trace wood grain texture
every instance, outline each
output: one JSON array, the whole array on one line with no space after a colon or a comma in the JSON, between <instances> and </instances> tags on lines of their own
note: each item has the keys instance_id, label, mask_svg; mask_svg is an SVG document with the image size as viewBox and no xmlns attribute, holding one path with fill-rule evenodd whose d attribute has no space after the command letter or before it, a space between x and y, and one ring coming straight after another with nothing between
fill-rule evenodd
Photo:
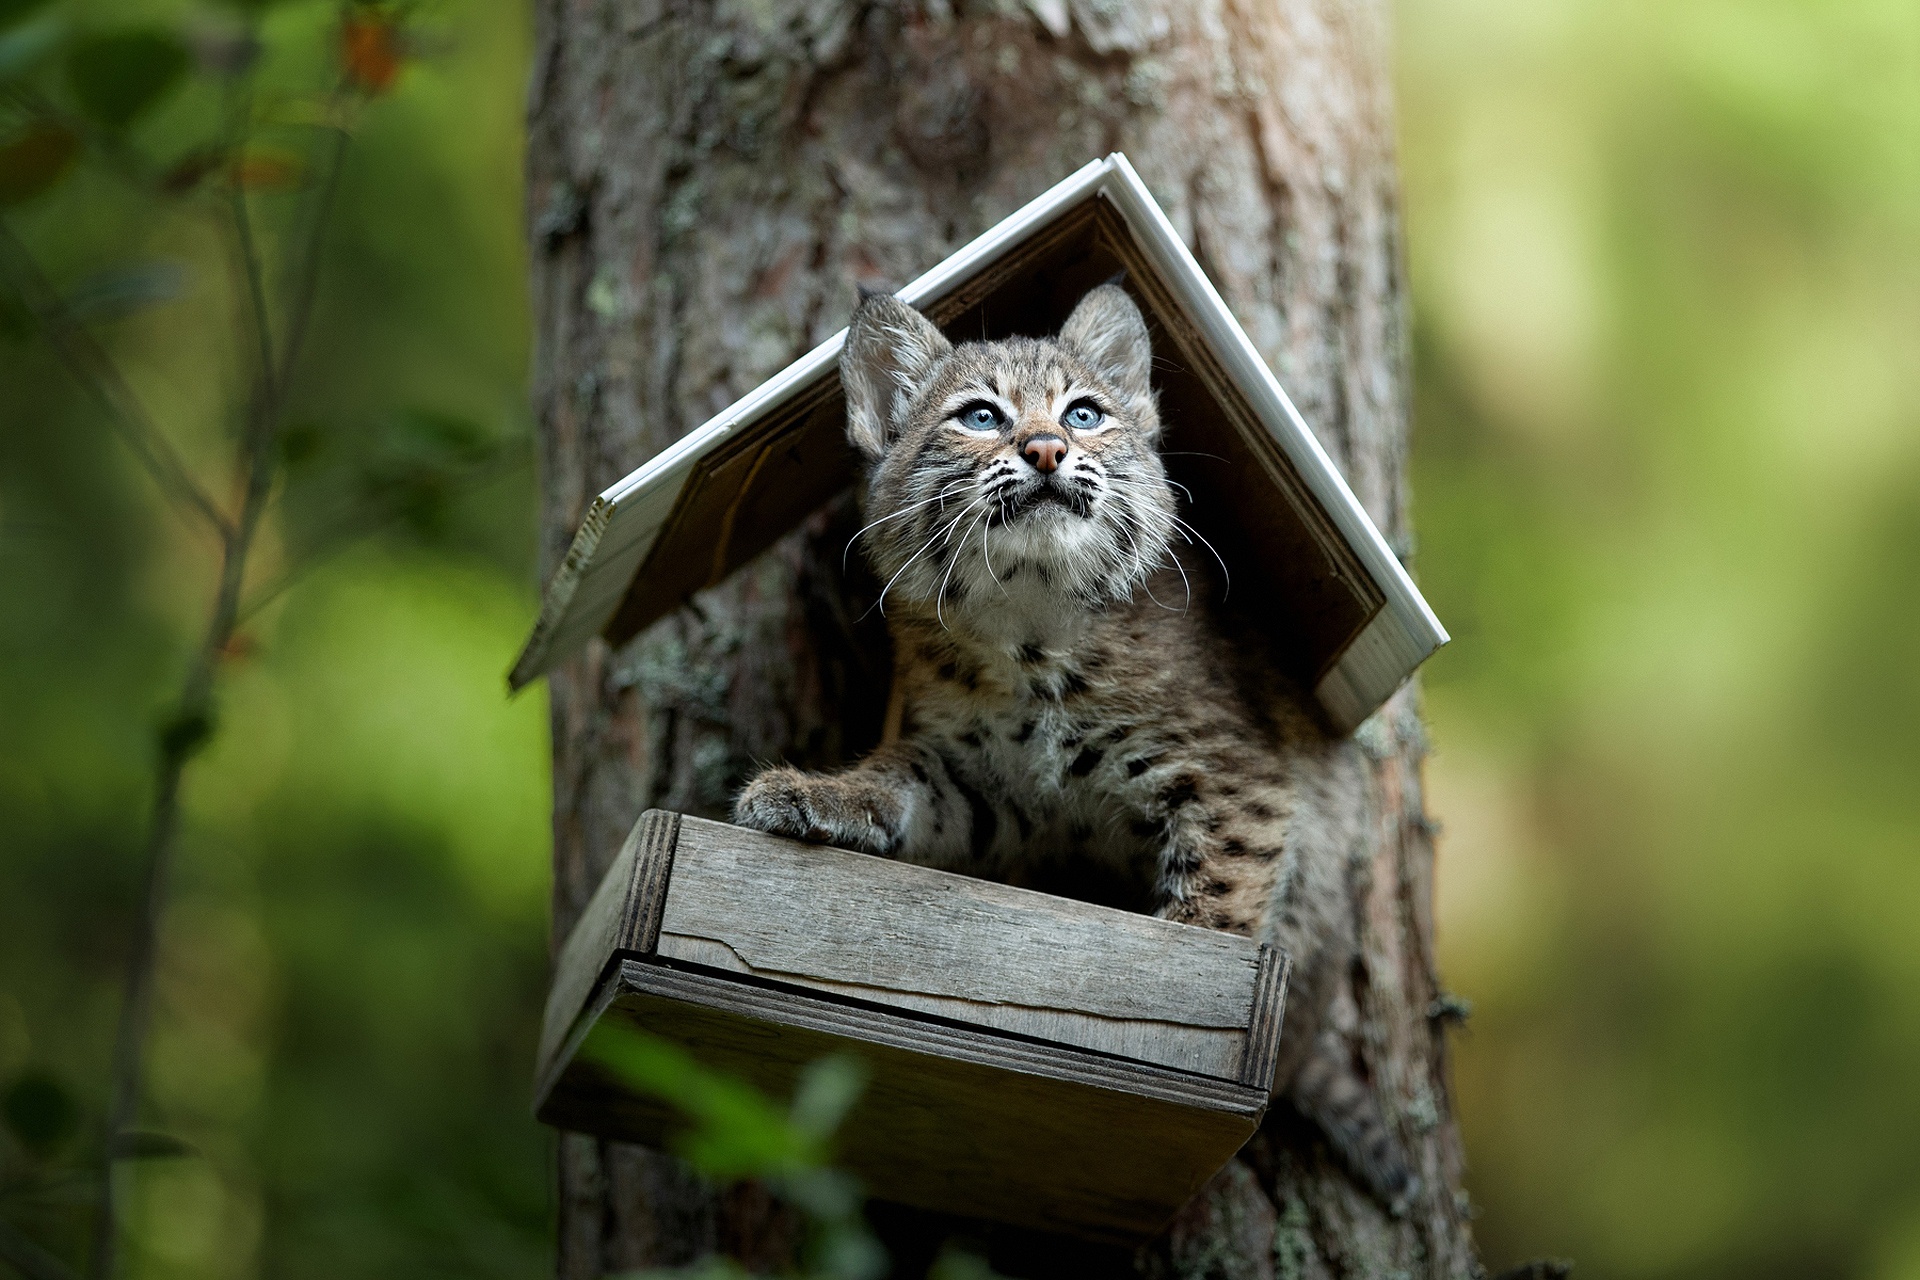
<instances>
[{"instance_id":1,"label":"wood grain texture","mask_svg":"<svg viewBox=\"0 0 1920 1280\"><path fill-rule=\"evenodd\" d=\"M1392 546L1408 555L1406 333L1384 0L1031 0L1017 4L797 0L788 6L675 6L660 0L539 0L527 147L545 580L598 492L844 325L857 281L905 282L1086 160L1119 148L1128 154ZM637 816L651 805L717 817L756 761L829 768L867 750L881 735L890 655L860 558L841 559L856 519L832 509L618 651L597 643L554 675L554 940L563 939ZM1357 962L1341 979L1341 1030L1413 1159L1422 1189L1401 1218L1375 1203L1279 1105L1246 1150L1152 1245L1118 1257L1032 1242L993 1251L1002 1274L1272 1277L1280 1231L1290 1274L1313 1280L1363 1273L1433 1279L1474 1273L1461 1147L1451 1118L1444 1029L1426 1016L1441 988L1432 950L1432 843L1421 800L1418 690L1406 689L1359 732L1371 782L1362 820L1371 836L1355 860ZM618 1143L570 1137L559 1152L559 1273L572 1280L723 1252L771 1268L798 1230L768 1201L713 1192L666 1157ZM951 1222L899 1237L900 1256L931 1256Z\"/></svg>"},{"instance_id":2,"label":"wood grain texture","mask_svg":"<svg viewBox=\"0 0 1920 1280\"><path fill-rule=\"evenodd\" d=\"M661 925L661 933L725 944L752 973L789 981L820 980L873 990L870 998L886 1001L893 992L960 998L981 1005L1006 1004L1142 1021L1242 1030L1248 1024L1260 961L1259 948L1252 940L937 870L788 840L720 823L686 818Z\"/></svg>"},{"instance_id":3,"label":"wood grain texture","mask_svg":"<svg viewBox=\"0 0 1920 1280\"><path fill-rule=\"evenodd\" d=\"M628 1025L671 1038L708 1065L725 1069L780 1097L790 1092L799 1069L830 1053L852 1053L870 1072L869 1084L842 1130L839 1161L885 1198L941 1211L962 1211L1042 1229L1131 1241L1149 1237L1251 1137L1266 1106L1265 1090L1047 1046L812 995L627 960L596 1002L592 1025ZM547 1089L539 1110L542 1120L658 1144L674 1129L672 1111L621 1086L595 1059L589 1026L576 1033L582 1048Z\"/></svg>"},{"instance_id":4,"label":"wood grain texture","mask_svg":"<svg viewBox=\"0 0 1920 1280\"><path fill-rule=\"evenodd\" d=\"M792 841L732 826L653 810L642 816L559 954L543 1025L537 1075L544 1080L594 991L617 959L651 955L1029 1038L1226 1080L1243 1081L1264 1062L1269 1085L1284 989L1284 959L1251 940L940 871Z\"/></svg>"},{"instance_id":5,"label":"wood grain texture","mask_svg":"<svg viewBox=\"0 0 1920 1280\"><path fill-rule=\"evenodd\" d=\"M1249 1056L1247 1028L1193 1027L1160 1021L1078 1013L1067 1010L1005 1002L985 1003L954 996L929 995L814 977L787 978L791 985L1024 1037L1081 1048L1223 1079L1238 1079ZM661 956L714 970L753 975L758 972L729 947L707 939L668 935L662 935Z\"/></svg>"},{"instance_id":6,"label":"wood grain texture","mask_svg":"<svg viewBox=\"0 0 1920 1280\"><path fill-rule=\"evenodd\" d=\"M1270 945L1260 946L1259 964L1254 1001L1248 1022L1245 1042L1246 1050L1239 1064L1239 1080L1245 1085L1267 1091L1273 1089L1279 1034L1283 1018L1290 960L1284 953Z\"/></svg>"},{"instance_id":7,"label":"wood grain texture","mask_svg":"<svg viewBox=\"0 0 1920 1280\"><path fill-rule=\"evenodd\" d=\"M566 1036L610 962L619 952L646 954L654 950L681 821L680 815L651 809L638 819L613 863L555 957L553 982L544 1012L537 1056L537 1070L543 1077Z\"/></svg>"}]
</instances>

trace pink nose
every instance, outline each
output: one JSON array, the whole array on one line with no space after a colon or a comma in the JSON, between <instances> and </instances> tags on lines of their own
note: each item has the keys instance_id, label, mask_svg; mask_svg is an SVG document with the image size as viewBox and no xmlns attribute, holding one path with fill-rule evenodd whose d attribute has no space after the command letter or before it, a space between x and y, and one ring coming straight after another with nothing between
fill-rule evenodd
<instances>
[{"instance_id":1,"label":"pink nose","mask_svg":"<svg viewBox=\"0 0 1920 1280\"><path fill-rule=\"evenodd\" d=\"M1065 441L1057 436L1048 434L1032 437L1022 447L1022 455L1030 464L1043 473L1054 472L1066 458L1068 447Z\"/></svg>"}]
</instances>

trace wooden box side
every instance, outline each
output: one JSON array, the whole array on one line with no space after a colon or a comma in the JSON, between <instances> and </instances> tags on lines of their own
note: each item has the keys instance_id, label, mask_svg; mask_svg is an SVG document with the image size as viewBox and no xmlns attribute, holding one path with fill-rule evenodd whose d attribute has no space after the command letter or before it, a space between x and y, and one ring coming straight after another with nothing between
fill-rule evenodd
<instances>
[{"instance_id":1,"label":"wooden box side","mask_svg":"<svg viewBox=\"0 0 1920 1280\"><path fill-rule=\"evenodd\" d=\"M1262 1000L1275 997L1266 949L1249 939L935 870L782 839L688 817L682 824L656 946L660 956L1222 1079L1241 1080L1272 1047L1254 1035Z\"/></svg>"},{"instance_id":2,"label":"wooden box side","mask_svg":"<svg viewBox=\"0 0 1920 1280\"><path fill-rule=\"evenodd\" d=\"M592 1040L613 1027L635 1026L679 1043L705 1065L732 1073L776 1096L786 1096L802 1066L832 1052L853 1052L871 1073L868 1087L841 1130L838 1161L884 1199L1052 1230L1130 1241L1149 1237L1252 1136L1267 1103L1266 1089L1190 1075L1065 1047L1047 1046L806 992L653 963L624 961L600 992L541 1097L540 1118L549 1123L657 1145L676 1125L670 1109L625 1087L596 1057Z\"/></svg>"},{"instance_id":3,"label":"wooden box side","mask_svg":"<svg viewBox=\"0 0 1920 1280\"><path fill-rule=\"evenodd\" d=\"M680 814L650 809L640 817L557 954L536 1057L536 1079L544 1079L552 1068L556 1056L614 958L622 953L647 954L654 950L681 823Z\"/></svg>"}]
</instances>

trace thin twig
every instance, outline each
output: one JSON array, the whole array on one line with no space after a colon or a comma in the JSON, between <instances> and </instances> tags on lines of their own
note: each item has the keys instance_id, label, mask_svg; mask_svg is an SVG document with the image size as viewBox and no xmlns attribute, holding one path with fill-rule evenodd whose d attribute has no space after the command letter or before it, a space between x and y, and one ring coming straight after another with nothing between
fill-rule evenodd
<instances>
[{"instance_id":1,"label":"thin twig","mask_svg":"<svg viewBox=\"0 0 1920 1280\"><path fill-rule=\"evenodd\" d=\"M244 185L236 180L229 183L232 216L241 274L247 285L258 349L258 376L266 381L264 392L269 401L275 398L276 365L263 273L253 234Z\"/></svg>"},{"instance_id":2,"label":"thin twig","mask_svg":"<svg viewBox=\"0 0 1920 1280\"><path fill-rule=\"evenodd\" d=\"M47 334L51 346L101 408L168 498L204 519L226 542L234 537L234 525L198 483L122 377L115 362L86 329L70 315L53 286L40 271L26 248L0 219L0 268L13 278L23 298Z\"/></svg>"},{"instance_id":3,"label":"thin twig","mask_svg":"<svg viewBox=\"0 0 1920 1280\"><path fill-rule=\"evenodd\" d=\"M336 195L350 136L345 128L336 127L333 134L333 143L309 235L306 240L306 254L300 267L276 384L283 397L287 386L290 369L297 359L304 340L318 282L318 269L326 225Z\"/></svg>"},{"instance_id":4,"label":"thin twig","mask_svg":"<svg viewBox=\"0 0 1920 1280\"><path fill-rule=\"evenodd\" d=\"M184 683L172 717L161 736L161 755L149 834L144 853L147 870L143 906L135 927L113 1059L111 1099L102 1160L102 1188L89 1275L95 1280L110 1280L116 1269L118 1214L112 1176L118 1137L133 1128L142 1089L144 1044L151 1011L156 940L175 843L181 780L186 765L204 745L212 732L213 688L219 662L236 630L247 560L270 492L277 461L277 438L291 372L314 299L321 245L345 153L345 134L338 134L333 148L288 324L288 337L277 368L263 369L255 381L247 426L240 442L238 464L245 488L238 523L223 545L220 581L206 631Z\"/></svg>"}]
</instances>

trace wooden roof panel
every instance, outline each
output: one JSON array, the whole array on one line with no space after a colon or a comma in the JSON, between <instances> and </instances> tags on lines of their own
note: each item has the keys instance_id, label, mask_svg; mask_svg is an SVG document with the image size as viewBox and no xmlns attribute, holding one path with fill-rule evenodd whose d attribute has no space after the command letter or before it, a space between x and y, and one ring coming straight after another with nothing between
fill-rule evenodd
<instances>
[{"instance_id":1,"label":"wooden roof panel","mask_svg":"<svg viewBox=\"0 0 1920 1280\"><path fill-rule=\"evenodd\" d=\"M1181 511L1226 562L1228 607L1247 611L1316 695L1334 726L1350 730L1385 699L1448 636L1123 155L1088 165L900 292L901 298L925 312L956 341L1053 333L1086 290L1120 272L1152 328L1170 475L1193 495ZM858 460L845 441L837 365L844 330L600 496L548 590L539 621L509 680L517 689L598 634L618 645L752 558L858 479Z\"/></svg>"}]
</instances>

